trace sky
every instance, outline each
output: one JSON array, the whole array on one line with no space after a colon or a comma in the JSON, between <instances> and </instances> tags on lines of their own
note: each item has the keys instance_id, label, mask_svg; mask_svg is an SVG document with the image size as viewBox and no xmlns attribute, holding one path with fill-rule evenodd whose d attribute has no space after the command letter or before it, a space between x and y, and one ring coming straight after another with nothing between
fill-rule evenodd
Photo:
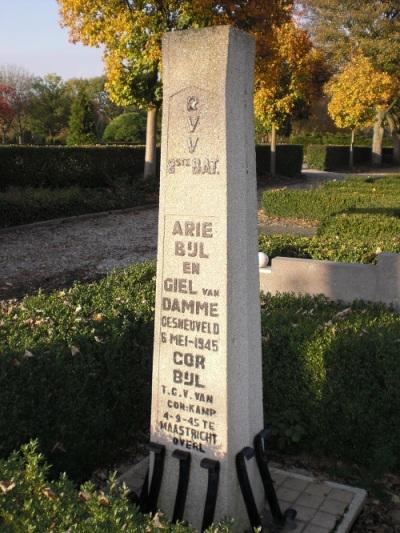
<instances>
[{"instance_id":1,"label":"sky","mask_svg":"<svg viewBox=\"0 0 400 533\"><path fill-rule=\"evenodd\" d=\"M61 28L59 22L57 0L0 0L0 65L14 65L23 68L32 74L42 76L48 73L55 73L66 79L74 77L92 77L101 75L103 71L101 56L101 50L72 44L68 40L68 33L66 29Z\"/></svg>"}]
</instances>

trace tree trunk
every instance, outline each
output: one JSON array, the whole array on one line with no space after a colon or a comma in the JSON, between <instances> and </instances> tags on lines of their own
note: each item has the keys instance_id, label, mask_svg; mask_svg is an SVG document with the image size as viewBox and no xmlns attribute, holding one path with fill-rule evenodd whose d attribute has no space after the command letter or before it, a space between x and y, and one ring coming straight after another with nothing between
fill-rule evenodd
<instances>
[{"instance_id":1,"label":"tree trunk","mask_svg":"<svg viewBox=\"0 0 400 533\"><path fill-rule=\"evenodd\" d=\"M349 164L350 170L353 170L354 166L354 148L355 130L353 129L352 128L351 135L350 151L349 156Z\"/></svg>"},{"instance_id":2,"label":"tree trunk","mask_svg":"<svg viewBox=\"0 0 400 533\"><path fill-rule=\"evenodd\" d=\"M379 112L376 117L373 129L373 134L372 157L372 165L382 165L382 148L384 131L383 124L383 118L384 116L382 112Z\"/></svg>"},{"instance_id":3,"label":"tree trunk","mask_svg":"<svg viewBox=\"0 0 400 533\"><path fill-rule=\"evenodd\" d=\"M144 178L154 178L156 175L156 144L157 122L157 107L150 107L147 111L146 138L145 160L144 167Z\"/></svg>"},{"instance_id":4,"label":"tree trunk","mask_svg":"<svg viewBox=\"0 0 400 533\"><path fill-rule=\"evenodd\" d=\"M400 126L399 121L395 119L394 115L389 114L387 118L390 131L392 136L393 146L393 163L398 164L400 163Z\"/></svg>"},{"instance_id":5,"label":"tree trunk","mask_svg":"<svg viewBox=\"0 0 400 533\"><path fill-rule=\"evenodd\" d=\"M272 124L271 138L270 151L270 172L272 177L275 177L276 173L276 128L275 124Z\"/></svg>"},{"instance_id":6,"label":"tree trunk","mask_svg":"<svg viewBox=\"0 0 400 533\"><path fill-rule=\"evenodd\" d=\"M393 147L393 163L400 164L400 132L396 131L394 131L393 133L392 131Z\"/></svg>"}]
</instances>

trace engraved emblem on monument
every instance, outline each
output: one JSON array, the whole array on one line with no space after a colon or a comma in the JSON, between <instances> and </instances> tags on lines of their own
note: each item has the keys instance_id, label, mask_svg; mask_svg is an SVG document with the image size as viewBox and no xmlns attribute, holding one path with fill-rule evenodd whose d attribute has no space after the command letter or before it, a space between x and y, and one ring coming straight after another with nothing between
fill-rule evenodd
<instances>
[{"instance_id":1,"label":"engraved emblem on monument","mask_svg":"<svg viewBox=\"0 0 400 533\"><path fill-rule=\"evenodd\" d=\"M167 174L185 173L185 175L219 175L219 156L215 151L215 143L210 142L212 137L213 129L213 119L217 114L217 110L213 109L214 95L200 88L188 87L171 96L169 100L169 126L168 137L175 139L173 151L168 145L167 156Z\"/></svg>"}]
</instances>

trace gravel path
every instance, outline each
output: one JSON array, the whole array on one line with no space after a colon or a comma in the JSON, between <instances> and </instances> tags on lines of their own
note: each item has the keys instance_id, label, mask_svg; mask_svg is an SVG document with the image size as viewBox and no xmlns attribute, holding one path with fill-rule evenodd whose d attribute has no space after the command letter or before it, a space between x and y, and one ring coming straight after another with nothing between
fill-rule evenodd
<instances>
[{"instance_id":1,"label":"gravel path","mask_svg":"<svg viewBox=\"0 0 400 533\"><path fill-rule=\"evenodd\" d=\"M75 217L42 223L14 227L0 230L0 299L18 297L39 288L50 289L69 285L75 280L88 280L95 279L116 268L121 268L130 264L155 258L156 254L158 208L154 206L139 208ZM265 182L259 191L259 201L264 188L306 188L315 187L328 180L341 179L346 175L326 172L306 171L302 179L295 182L288 179ZM315 234L316 228L266 219L260 216L259 230L266 233L288 233L304 235Z\"/></svg>"},{"instance_id":2,"label":"gravel path","mask_svg":"<svg viewBox=\"0 0 400 533\"><path fill-rule=\"evenodd\" d=\"M68 285L75 279L83 280L94 279L116 268L154 258L156 253L157 221L158 210L154 207L145 208L135 208L116 213L107 213L61 220L10 228L0 232L0 299L17 296L41 287L45 289Z\"/></svg>"}]
</instances>

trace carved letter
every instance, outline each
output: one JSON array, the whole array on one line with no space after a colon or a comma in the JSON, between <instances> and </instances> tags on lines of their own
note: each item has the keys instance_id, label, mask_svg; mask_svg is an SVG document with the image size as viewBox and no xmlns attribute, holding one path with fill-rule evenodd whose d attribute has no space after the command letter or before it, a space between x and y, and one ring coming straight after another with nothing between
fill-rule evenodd
<instances>
[{"instance_id":1,"label":"carved letter","mask_svg":"<svg viewBox=\"0 0 400 533\"><path fill-rule=\"evenodd\" d=\"M189 116L188 118L187 116L187 121L190 133L194 133L196 129L199 122L199 116L195 117Z\"/></svg>"},{"instance_id":2,"label":"carved letter","mask_svg":"<svg viewBox=\"0 0 400 533\"><path fill-rule=\"evenodd\" d=\"M193 111L197 110L197 107L199 102L197 97L195 96L189 96L187 100L187 110L189 111Z\"/></svg>"},{"instance_id":3,"label":"carved letter","mask_svg":"<svg viewBox=\"0 0 400 533\"><path fill-rule=\"evenodd\" d=\"M199 138L197 137L193 142L193 138L189 137L188 141L187 139L188 149L190 153L194 153L194 152L196 149Z\"/></svg>"}]
</instances>

